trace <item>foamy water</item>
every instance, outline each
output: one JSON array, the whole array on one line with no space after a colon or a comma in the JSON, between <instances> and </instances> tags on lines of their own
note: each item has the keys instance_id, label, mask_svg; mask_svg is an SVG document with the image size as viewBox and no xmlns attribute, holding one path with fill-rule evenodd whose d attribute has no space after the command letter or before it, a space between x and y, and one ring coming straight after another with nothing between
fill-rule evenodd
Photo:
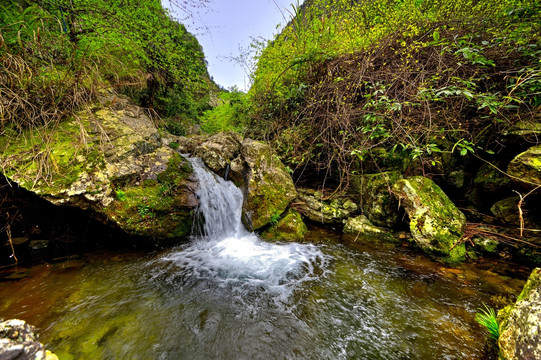
<instances>
[{"instance_id":1,"label":"foamy water","mask_svg":"<svg viewBox=\"0 0 541 360\"><path fill-rule=\"evenodd\" d=\"M259 239L256 234L247 231L241 221L243 197L242 192L229 181L225 180L206 169L199 158L190 158L191 163L200 182L200 186L197 194L200 201L198 212L200 224L192 243L164 256L160 259L167 264L167 271L173 278L186 275L199 280L211 281L216 286L226 286L244 290L249 286L263 288L274 293L284 300L290 295L294 286L313 277L314 273L314 264L324 262L324 256L316 246L309 244L288 243L286 244L265 242Z\"/></svg>"}]
</instances>

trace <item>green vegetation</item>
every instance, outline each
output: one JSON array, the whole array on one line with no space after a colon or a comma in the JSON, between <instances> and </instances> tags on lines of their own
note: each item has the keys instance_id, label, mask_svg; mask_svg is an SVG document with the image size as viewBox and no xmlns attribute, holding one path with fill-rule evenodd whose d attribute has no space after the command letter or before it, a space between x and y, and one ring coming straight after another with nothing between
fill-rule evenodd
<instances>
[{"instance_id":1,"label":"green vegetation","mask_svg":"<svg viewBox=\"0 0 541 360\"><path fill-rule=\"evenodd\" d=\"M39 0L21 1L9 0L0 3L0 150L9 155L14 147L25 146L29 155L30 167L37 168L34 178L26 180L31 184L41 180L49 182L53 179L69 183L75 181L80 170L87 165L77 162L77 155L86 153L90 129L80 117L91 116L90 104L112 92L125 94L140 105L149 109L148 113L154 117L160 116L164 121L157 122L173 133L184 135L187 127L197 121L197 117L209 107L210 93L217 87L209 78L201 46L182 24L178 23L163 9L160 0L129 2L121 0ZM51 149L64 139L65 121L70 123L70 133L77 133L78 141L66 143L65 153L53 154ZM30 173L27 169L12 167L16 160L5 157L1 165L6 175ZM94 154L92 158L99 158L101 154ZM106 106L115 106L109 101ZM183 6L192 2L182 2Z\"/></svg>"},{"instance_id":2,"label":"green vegetation","mask_svg":"<svg viewBox=\"0 0 541 360\"><path fill-rule=\"evenodd\" d=\"M201 47L185 27L172 19L158 0L148 0L137 2L94 0L73 1L69 0L35 0L31 1L9 1L0 8L0 87L4 100L0 105L0 132L4 133L6 126L14 127L19 131L30 126L50 125L58 122L97 96L100 90L112 88L129 95L141 105L153 109L161 116L180 119L185 118L193 120L208 107L210 89L215 86L209 79Z\"/></svg>"},{"instance_id":3,"label":"green vegetation","mask_svg":"<svg viewBox=\"0 0 541 360\"><path fill-rule=\"evenodd\" d=\"M498 149L492 135L521 119L531 118L541 104L541 41L539 36L541 25L541 7L536 1L526 0L395 1L391 0L373 2L312 0L300 6L292 6L292 19L284 31L260 51L251 89L245 99L251 110L247 126L252 133L272 140L286 164L293 169L316 169L340 177L340 184L347 185L350 172L362 167L377 171L393 168L407 171L412 163L416 168L440 166L443 153L465 156L472 155L489 157Z\"/></svg>"},{"instance_id":4,"label":"green vegetation","mask_svg":"<svg viewBox=\"0 0 541 360\"><path fill-rule=\"evenodd\" d=\"M208 133L215 133L225 131L243 131L245 126L249 111L248 105L245 94L237 89L235 87L229 91L220 93L219 95L220 105L210 110L205 111L201 119L201 125L203 130Z\"/></svg>"},{"instance_id":5,"label":"green vegetation","mask_svg":"<svg viewBox=\"0 0 541 360\"><path fill-rule=\"evenodd\" d=\"M486 328L489 334L490 338L497 341L500 335L500 329L496 314L494 309L489 307L484 303L484 309L480 308L478 313L475 314L475 319L478 323Z\"/></svg>"}]
</instances>

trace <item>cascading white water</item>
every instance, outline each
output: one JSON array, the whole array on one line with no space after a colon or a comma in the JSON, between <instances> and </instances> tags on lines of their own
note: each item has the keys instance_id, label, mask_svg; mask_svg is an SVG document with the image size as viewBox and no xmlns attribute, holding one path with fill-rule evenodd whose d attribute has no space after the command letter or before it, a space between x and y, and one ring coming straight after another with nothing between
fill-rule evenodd
<instances>
[{"instance_id":1,"label":"cascading white water","mask_svg":"<svg viewBox=\"0 0 541 360\"><path fill-rule=\"evenodd\" d=\"M314 245L293 243L284 244L263 242L255 234L247 231L241 221L243 198L242 192L231 181L226 181L206 168L199 158L189 158L199 182L199 189L197 193L200 203L198 208L199 228L192 243L183 249L168 254L161 259L182 270L171 274L175 281L177 276L185 276L194 281L212 281L215 286L230 286L230 290L241 289L245 291L247 287L262 286L267 290L272 290L280 299L285 300L297 284L312 278L315 263L321 263L323 256L320 250Z\"/></svg>"},{"instance_id":2,"label":"cascading white water","mask_svg":"<svg viewBox=\"0 0 541 360\"><path fill-rule=\"evenodd\" d=\"M200 158L189 158L199 182L199 188L197 192L200 202L197 214L195 235L211 239L215 239L229 237L238 237L248 235L241 222L241 218L243 199L242 192L231 182L223 179L207 169Z\"/></svg>"}]
</instances>

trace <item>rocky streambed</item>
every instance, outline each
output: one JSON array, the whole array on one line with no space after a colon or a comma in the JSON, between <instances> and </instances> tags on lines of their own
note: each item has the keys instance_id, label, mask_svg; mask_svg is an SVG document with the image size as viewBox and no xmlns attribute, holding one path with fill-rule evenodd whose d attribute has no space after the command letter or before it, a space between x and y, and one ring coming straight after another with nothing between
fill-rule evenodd
<instances>
[{"instance_id":1,"label":"rocky streambed","mask_svg":"<svg viewBox=\"0 0 541 360\"><path fill-rule=\"evenodd\" d=\"M408 176L394 170L352 176L351 188L345 193L328 193L324 189L295 186L289 170L268 144L233 133L222 133L211 136L174 137L159 130L147 113L119 95L107 94L98 102L52 130L49 142L44 143L36 133L17 138L3 137L0 144L3 150L2 210L4 246L2 250L6 264L13 264L17 253L23 260L34 258L60 263L68 258L79 259L86 250L80 244L107 247L139 247L155 249L188 242L200 200L197 191L201 185L186 154L197 156L216 174L235 183L243 192L242 221L247 228L270 242L303 242L311 240L308 226L326 226L337 231L331 238L346 234L344 240L353 245L361 241L378 248L387 243L399 254L403 246L420 250L443 268L473 261L498 263L498 259L527 263L530 267L539 263L537 238L531 236L526 242L501 231L497 224L517 224L529 231L538 227L539 219L534 195L525 203L526 192L539 180L538 147L522 148L508 162L509 179L503 179L489 168L481 166L471 175L467 167L457 167L439 184L427 177L415 174ZM509 329L521 323L521 330L506 330L500 345L510 359L516 354L535 354L539 346L537 337L529 338L527 334L535 332L535 322L519 320L527 313L538 317L537 281L531 280L528 293L521 294L515 307L502 312L501 323ZM301 266L305 270L326 272L328 267L308 261ZM494 217L490 219L478 212L472 203L480 209L489 207ZM447 194L466 193L456 205ZM515 185L522 187L517 197L507 197ZM465 179L469 177L473 185L466 188ZM327 244L319 250L325 253ZM444 166L450 162L442 158ZM520 292L516 285L512 291Z\"/></svg>"}]
</instances>

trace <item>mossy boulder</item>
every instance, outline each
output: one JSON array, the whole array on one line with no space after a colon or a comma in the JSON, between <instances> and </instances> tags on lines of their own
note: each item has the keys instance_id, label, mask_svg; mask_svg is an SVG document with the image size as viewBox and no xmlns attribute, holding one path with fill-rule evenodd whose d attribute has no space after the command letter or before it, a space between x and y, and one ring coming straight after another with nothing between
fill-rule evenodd
<instances>
[{"instance_id":1,"label":"mossy boulder","mask_svg":"<svg viewBox=\"0 0 541 360\"><path fill-rule=\"evenodd\" d=\"M520 217L518 205L520 201L520 196L514 196L503 199L494 203L490 210L495 217L501 222L507 225L520 226ZM522 218L524 222L524 226L530 228L539 228L541 224L541 199L539 195L531 194L523 200L523 203L521 204Z\"/></svg>"},{"instance_id":2,"label":"mossy boulder","mask_svg":"<svg viewBox=\"0 0 541 360\"><path fill-rule=\"evenodd\" d=\"M31 131L19 136L4 137L0 142L3 152L0 160L5 177L57 205L68 205L92 210L98 219L118 227L131 234L151 237L157 241L176 239L187 236L191 227L191 212L198 202L193 190L196 186L189 163L163 141L155 125L142 109L130 103L127 98L112 94L52 128Z\"/></svg>"},{"instance_id":3,"label":"mossy boulder","mask_svg":"<svg viewBox=\"0 0 541 360\"><path fill-rule=\"evenodd\" d=\"M344 220L354 214L358 211L358 206L348 198L343 196L339 197L324 198L323 193L319 191L315 191L310 189L300 189L299 191L298 206L301 208L303 215L307 217L310 221L326 224L342 224Z\"/></svg>"},{"instance_id":4,"label":"mossy boulder","mask_svg":"<svg viewBox=\"0 0 541 360\"><path fill-rule=\"evenodd\" d=\"M360 216L349 218L345 223L343 231L344 233L353 235L357 237L366 238L372 238L384 240L393 242L397 240L389 229L379 227L372 224L366 216L360 214Z\"/></svg>"},{"instance_id":5,"label":"mossy boulder","mask_svg":"<svg viewBox=\"0 0 541 360\"><path fill-rule=\"evenodd\" d=\"M519 196L514 196L507 198L503 199L494 203L491 209L492 214L499 220L507 224L515 225L519 225L519 215L518 204L520 200Z\"/></svg>"},{"instance_id":6,"label":"mossy boulder","mask_svg":"<svg viewBox=\"0 0 541 360\"><path fill-rule=\"evenodd\" d=\"M509 307L500 312L500 335L498 343L503 358L508 360L531 359L541 359L541 268L536 268L532 272L520 295L518 296L516 304Z\"/></svg>"},{"instance_id":7,"label":"mossy boulder","mask_svg":"<svg viewBox=\"0 0 541 360\"><path fill-rule=\"evenodd\" d=\"M466 251L464 243L460 243L466 221L465 215L456 207L442 190L430 179L420 176L398 180L393 187L393 192L398 196L410 219L410 229L415 243L431 256L448 263L456 263L464 260Z\"/></svg>"},{"instance_id":8,"label":"mossy boulder","mask_svg":"<svg viewBox=\"0 0 541 360\"><path fill-rule=\"evenodd\" d=\"M531 188L541 185L541 145L537 145L532 147L516 156L509 164L507 172L508 172L514 181Z\"/></svg>"},{"instance_id":9,"label":"mossy boulder","mask_svg":"<svg viewBox=\"0 0 541 360\"><path fill-rule=\"evenodd\" d=\"M267 240L290 241L299 241L303 239L308 230L307 227L303 221L301 216L295 209L289 209L284 215L284 216L268 229L261 234L261 237Z\"/></svg>"},{"instance_id":10,"label":"mossy boulder","mask_svg":"<svg viewBox=\"0 0 541 360\"><path fill-rule=\"evenodd\" d=\"M358 199L363 215L365 215L369 221L377 226L392 228L396 227L399 223L401 219L398 202L391 189L395 182L403 177L399 172L394 171L392 172L385 172L373 174L368 174L361 177L360 193Z\"/></svg>"},{"instance_id":11,"label":"mossy boulder","mask_svg":"<svg viewBox=\"0 0 541 360\"><path fill-rule=\"evenodd\" d=\"M483 163L479 168L473 181L474 185L483 189L484 192L488 194L495 194L500 193L510 188L512 184L510 178L497 169L503 167L498 163L494 164L497 168L491 165L492 164Z\"/></svg>"},{"instance_id":12,"label":"mossy boulder","mask_svg":"<svg viewBox=\"0 0 541 360\"><path fill-rule=\"evenodd\" d=\"M244 217L247 227L256 230L261 228L269 223L272 217L281 215L292 201L298 196L292 178L284 165L270 147L264 143L247 138L243 140L239 156L231 162L231 177L237 185L244 191L245 201L243 208Z\"/></svg>"}]
</instances>

